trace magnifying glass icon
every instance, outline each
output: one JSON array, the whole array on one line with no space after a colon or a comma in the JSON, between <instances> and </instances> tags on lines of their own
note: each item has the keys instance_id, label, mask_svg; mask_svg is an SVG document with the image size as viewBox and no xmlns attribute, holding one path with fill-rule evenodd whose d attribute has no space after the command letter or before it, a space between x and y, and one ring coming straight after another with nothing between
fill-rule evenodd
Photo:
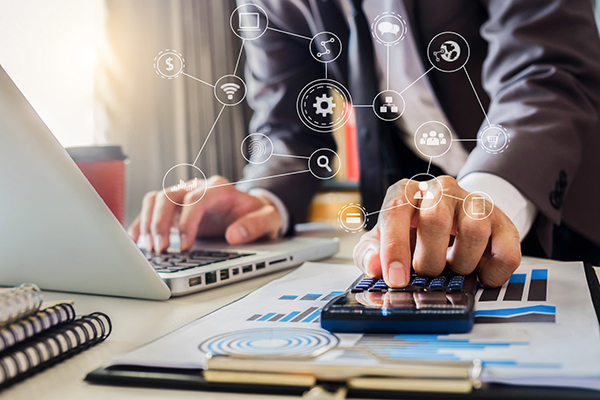
<instances>
[{"instance_id":1,"label":"magnifying glass icon","mask_svg":"<svg viewBox=\"0 0 600 400\"><path fill-rule=\"evenodd\" d=\"M322 168L324 168L329 172L330 172L331 174L332 170L329 165L329 160L327 156L326 155L322 155L317 158L317 165Z\"/></svg>"}]
</instances>

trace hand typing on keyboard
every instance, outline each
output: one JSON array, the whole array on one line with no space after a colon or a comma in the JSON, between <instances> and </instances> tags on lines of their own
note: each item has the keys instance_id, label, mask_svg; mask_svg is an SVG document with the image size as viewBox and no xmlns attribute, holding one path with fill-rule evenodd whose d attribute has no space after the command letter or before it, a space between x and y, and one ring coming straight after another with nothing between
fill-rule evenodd
<instances>
[{"instance_id":1,"label":"hand typing on keyboard","mask_svg":"<svg viewBox=\"0 0 600 400\"><path fill-rule=\"evenodd\" d=\"M465 214L462 201L469 193L460 187L454 178L443 176L438 178L443 190L443 195L435 192L418 200L419 209L408 204L407 198L417 199L418 182L403 180L395 184L388 189L377 224L372 231L364 234L354 251L354 261L368 276L376 278L382 277L390 287L404 287L410 283L411 264L417 274L426 277L439 276L447 265L456 275L467 275L476 270L482 283L490 288L502 285L519 265L521 258L519 233L508 217L497 208L493 208L489 217L482 219L471 218ZM442 197L437 205L430 207L430 203Z\"/></svg>"},{"instance_id":2,"label":"hand typing on keyboard","mask_svg":"<svg viewBox=\"0 0 600 400\"><path fill-rule=\"evenodd\" d=\"M176 202L187 206L179 206L170 201L162 191L148 192L144 198L141 212L129 229L129 233L136 242L141 238L140 243L145 243L148 250L161 253L169 247L169 237L172 227L178 228L180 234L181 250L190 250L197 236L224 236L230 244L246 243L264 237L276 237L281 227L281 219L276 208L268 199L261 196L254 196L236 189L234 185L222 177L214 176L198 184L199 188L189 191L182 189L168 194ZM204 193L204 184L208 187L203 197L198 202L198 197Z\"/></svg>"}]
</instances>

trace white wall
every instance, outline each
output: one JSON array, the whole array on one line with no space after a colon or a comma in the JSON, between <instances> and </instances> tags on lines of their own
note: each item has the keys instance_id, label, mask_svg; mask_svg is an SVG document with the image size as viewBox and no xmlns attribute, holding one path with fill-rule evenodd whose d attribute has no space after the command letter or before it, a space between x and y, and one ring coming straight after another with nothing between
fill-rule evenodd
<instances>
[{"instance_id":1,"label":"white wall","mask_svg":"<svg viewBox=\"0 0 600 400\"><path fill-rule=\"evenodd\" d=\"M93 109L94 99L94 71L97 55L97 41L102 38L104 26L103 0L0 0L0 63L16 83L61 143L65 146L85 145L97 142L102 142L102 138L95 137Z\"/></svg>"}]
</instances>

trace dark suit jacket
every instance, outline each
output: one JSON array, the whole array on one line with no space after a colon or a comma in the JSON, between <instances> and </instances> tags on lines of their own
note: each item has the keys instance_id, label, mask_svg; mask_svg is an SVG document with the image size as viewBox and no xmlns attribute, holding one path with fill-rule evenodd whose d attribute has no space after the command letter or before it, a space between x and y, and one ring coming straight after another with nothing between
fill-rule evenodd
<instances>
[{"instance_id":1,"label":"dark suit jacket","mask_svg":"<svg viewBox=\"0 0 600 400\"><path fill-rule=\"evenodd\" d=\"M471 47L471 56L466 66L491 121L508 129L511 136L510 146L501 155L490 155L479 147L473 148L460 176L476 171L492 173L510 182L538 207L537 237L548 253L551 246L552 226L564 222L581 234L600 244L600 43L591 2L585 0L405 0L409 27L414 35L424 65L429 65L426 52L429 40L442 31L454 31L465 37ZM307 83L324 77L323 65L310 56L307 40L269 30L260 39L246 42L247 59L246 74L250 104L255 111L250 131L266 133L272 140L277 154L310 155L315 149L323 147L336 148L332 136L308 130L297 117L295 104L298 94ZM337 33L347 50L348 29L345 18L333 0L252 0L268 12L271 27L310 37L323 30ZM475 138L483 121L482 113L465 74L433 71L427 75L442 107L460 138ZM280 197L296 221L301 221L320 182L310 174L299 174L239 185L244 191L254 187L265 188ZM245 179L307 169L304 159L273 157L267 164L247 166ZM329 68L329 77L347 84L347 55L345 51ZM377 2L387 0L364 0L365 9Z\"/></svg>"}]
</instances>

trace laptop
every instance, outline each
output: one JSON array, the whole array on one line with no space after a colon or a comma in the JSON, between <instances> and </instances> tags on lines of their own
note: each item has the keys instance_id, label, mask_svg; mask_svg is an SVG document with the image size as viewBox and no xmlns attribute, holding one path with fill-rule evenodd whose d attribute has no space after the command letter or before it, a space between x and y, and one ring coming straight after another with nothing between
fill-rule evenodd
<instances>
[{"instance_id":1,"label":"laptop","mask_svg":"<svg viewBox=\"0 0 600 400\"><path fill-rule=\"evenodd\" d=\"M229 246L223 241L197 242L190 252L178 253L172 248L168 254L143 253L130 237L64 149L45 125L8 75L0 65L0 255L0 286L11 286L30 281L47 290L106 295L158 300L208 289L298 265L305 261L326 258L338 252L339 244L337 239L310 238L302 237L264 242L242 246Z\"/></svg>"}]
</instances>

